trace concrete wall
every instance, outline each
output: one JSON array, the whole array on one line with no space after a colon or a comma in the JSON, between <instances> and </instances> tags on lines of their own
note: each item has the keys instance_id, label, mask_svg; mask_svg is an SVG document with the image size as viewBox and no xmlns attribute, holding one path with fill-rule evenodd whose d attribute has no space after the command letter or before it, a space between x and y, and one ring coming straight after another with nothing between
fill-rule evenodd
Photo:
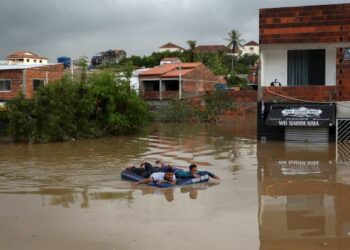
<instances>
[{"instance_id":1,"label":"concrete wall","mask_svg":"<svg viewBox=\"0 0 350 250\"><path fill-rule=\"evenodd\" d=\"M280 82L283 86L287 86L287 50L267 50L261 52L261 69L262 71L261 76L261 80L262 86L270 86L270 83L274 81L276 78L278 82Z\"/></svg>"}]
</instances>

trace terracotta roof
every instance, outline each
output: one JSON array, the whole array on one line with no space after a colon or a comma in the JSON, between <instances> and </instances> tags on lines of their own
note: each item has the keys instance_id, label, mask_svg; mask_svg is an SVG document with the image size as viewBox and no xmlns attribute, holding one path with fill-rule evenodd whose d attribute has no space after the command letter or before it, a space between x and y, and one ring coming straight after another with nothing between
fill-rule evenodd
<instances>
[{"instance_id":1,"label":"terracotta roof","mask_svg":"<svg viewBox=\"0 0 350 250\"><path fill-rule=\"evenodd\" d=\"M178 77L180 74L179 66L180 67L181 65L181 75L184 75L188 73L199 66L203 64L201 63L176 63L174 64L165 64L158 66L146 71L141 73L139 76L143 76L166 77L166 78L173 77Z\"/></svg>"},{"instance_id":2,"label":"terracotta roof","mask_svg":"<svg viewBox=\"0 0 350 250\"><path fill-rule=\"evenodd\" d=\"M160 76L163 78L176 78L180 76L180 70L178 69L174 69L176 70L173 70L162 75ZM189 73L195 69L193 68L191 69L182 69L181 72L181 76L183 76L187 74L188 73Z\"/></svg>"},{"instance_id":3,"label":"terracotta roof","mask_svg":"<svg viewBox=\"0 0 350 250\"><path fill-rule=\"evenodd\" d=\"M254 41L251 41L247 43L243 46L259 46L259 44L258 43Z\"/></svg>"},{"instance_id":4,"label":"terracotta roof","mask_svg":"<svg viewBox=\"0 0 350 250\"><path fill-rule=\"evenodd\" d=\"M169 42L169 43L166 44L158 48L177 48L182 50L186 50L185 49L179 46Z\"/></svg>"},{"instance_id":5,"label":"terracotta roof","mask_svg":"<svg viewBox=\"0 0 350 250\"><path fill-rule=\"evenodd\" d=\"M41 59L48 59L48 58L40 56L34 53L27 51L18 51L13 53L11 53L8 57L7 55L7 59L20 59L24 58Z\"/></svg>"},{"instance_id":6,"label":"terracotta roof","mask_svg":"<svg viewBox=\"0 0 350 250\"><path fill-rule=\"evenodd\" d=\"M223 45L200 45L196 47L196 51L200 53L215 53L219 51L222 51L226 53L231 53L232 51L227 46Z\"/></svg>"}]
</instances>

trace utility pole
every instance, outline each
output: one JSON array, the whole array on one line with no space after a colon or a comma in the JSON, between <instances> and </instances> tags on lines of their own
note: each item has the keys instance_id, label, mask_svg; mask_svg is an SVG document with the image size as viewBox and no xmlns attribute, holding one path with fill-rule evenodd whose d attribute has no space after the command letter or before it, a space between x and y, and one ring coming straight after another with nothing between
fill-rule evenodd
<instances>
[{"instance_id":1,"label":"utility pole","mask_svg":"<svg viewBox=\"0 0 350 250\"><path fill-rule=\"evenodd\" d=\"M181 65L180 63L179 70L179 99L182 99L182 70Z\"/></svg>"}]
</instances>

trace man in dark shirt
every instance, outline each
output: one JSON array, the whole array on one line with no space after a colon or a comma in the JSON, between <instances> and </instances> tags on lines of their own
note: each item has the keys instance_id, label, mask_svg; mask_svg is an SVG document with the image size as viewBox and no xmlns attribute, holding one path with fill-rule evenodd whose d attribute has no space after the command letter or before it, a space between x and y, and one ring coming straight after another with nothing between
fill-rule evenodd
<instances>
[{"instance_id":1,"label":"man in dark shirt","mask_svg":"<svg viewBox=\"0 0 350 250\"><path fill-rule=\"evenodd\" d=\"M178 171L175 172L176 177L179 178L196 178L205 175L209 175L209 177L219 180L220 180L220 178L212 173L208 171L198 171L197 165L193 164L192 163L189 167L189 171L182 170Z\"/></svg>"}]
</instances>

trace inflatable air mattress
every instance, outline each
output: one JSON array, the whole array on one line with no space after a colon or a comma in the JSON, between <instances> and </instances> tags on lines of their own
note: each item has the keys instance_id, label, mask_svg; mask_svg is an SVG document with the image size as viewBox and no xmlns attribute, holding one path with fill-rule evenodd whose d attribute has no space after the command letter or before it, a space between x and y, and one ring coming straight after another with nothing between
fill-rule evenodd
<instances>
[{"instance_id":1,"label":"inflatable air mattress","mask_svg":"<svg viewBox=\"0 0 350 250\"><path fill-rule=\"evenodd\" d=\"M208 182L209 178L209 176L208 175L204 175L197 178L176 178L177 182L176 185L173 185L169 183L160 183L160 184L153 182L145 185L155 186L153 187L166 188L176 186L181 186L193 184L197 183ZM145 178L132 172L128 170L125 170L121 172L121 175L122 179L136 182L141 180ZM175 172L176 174L176 170L175 168Z\"/></svg>"}]
</instances>

